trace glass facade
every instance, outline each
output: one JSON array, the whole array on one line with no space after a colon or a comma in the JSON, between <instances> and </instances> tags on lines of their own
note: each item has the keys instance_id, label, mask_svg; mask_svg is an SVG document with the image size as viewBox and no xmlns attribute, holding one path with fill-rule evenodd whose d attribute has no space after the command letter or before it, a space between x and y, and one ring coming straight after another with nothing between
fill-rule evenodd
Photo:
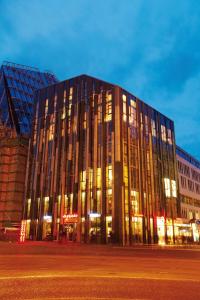
<instances>
[{"instance_id":1,"label":"glass facade","mask_svg":"<svg viewBox=\"0 0 200 300\"><path fill-rule=\"evenodd\" d=\"M21 65L5 62L0 69L0 119L3 124L8 127L14 128L18 134L28 135L30 134L33 111L33 99L34 91L41 88L57 82L56 77L52 74L48 72L40 72L39 69L28 67Z\"/></svg>"},{"instance_id":2,"label":"glass facade","mask_svg":"<svg viewBox=\"0 0 200 300\"><path fill-rule=\"evenodd\" d=\"M125 245L136 243L174 243L173 221L177 216L177 182L175 148L174 125L172 121L120 87L105 82L88 76L83 75L46 88L36 92L36 109L30 151L29 171L27 181L25 218L27 222L27 237L40 240L50 237L56 239L65 238L85 242L105 243L116 242Z\"/></svg>"}]
</instances>

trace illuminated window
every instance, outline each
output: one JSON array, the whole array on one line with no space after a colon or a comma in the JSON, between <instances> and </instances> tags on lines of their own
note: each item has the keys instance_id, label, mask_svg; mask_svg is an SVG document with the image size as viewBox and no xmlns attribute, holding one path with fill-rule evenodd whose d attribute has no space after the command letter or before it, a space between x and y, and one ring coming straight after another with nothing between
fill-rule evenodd
<instances>
[{"instance_id":1,"label":"illuminated window","mask_svg":"<svg viewBox=\"0 0 200 300\"><path fill-rule=\"evenodd\" d=\"M68 200L68 196L66 195L64 195L64 212L67 212Z\"/></svg>"},{"instance_id":2,"label":"illuminated window","mask_svg":"<svg viewBox=\"0 0 200 300\"><path fill-rule=\"evenodd\" d=\"M106 96L106 102L108 102L112 101L112 94L110 93L109 92Z\"/></svg>"},{"instance_id":3,"label":"illuminated window","mask_svg":"<svg viewBox=\"0 0 200 300\"><path fill-rule=\"evenodd\" d=\"M127 114L126 103L126 99L127 99L126 95L123 94L122 96L123 104L123 121L126 122L127 120Z\"/></svg>"},{"instance_id":4,"label":"illuminated window","mask_svg":"<svg viewBox=\"0 0 200 300\"><path fill-rule=\"evenodd\" d=\"M54 136L54 132L55 126L54 124L50 124L49 133L49 141L53 140Z\"/></svg>"},{"instance_id":5,"label":"illuminated window","mask_svg":"<svg viewBox=\"0 0 200 300\"><path fill-rule=\"evenodd\" d=\"M46 99L45 104L45 119L48 113L48 99Z\"/></svg>"},{"instance_id":6,"label":"illuminated window","mask_svg":"<svg viewBox=\"0 0 200 300\"><path fill-rule=\"evenodd\" d=\"M101 188L101 168L97 168L97 188Z\"/></svg>"},{"instance_id":7,"label":"illuminated window","mask_svg":"<svg viewBox=\"0 0 200 300\"><path fill-rule=\"evenodd\" d=\"M82 191L81 196L82 210L82 215L86 214L85 213L85 204L86 194L87 193L83 192Z\"/></svg>"},{"instance_id":8,"label":"illuminated window","mask_svg":"<svg viewBox=\"0 0 200 300\"><path fill-rule=\"evenodd\" d=\"M72 100L73 94L73 87L70 87L69 96L69 100Z\"/></svg>"},{"instance_id":9,"label":"illuminated window","mask_svg":"<svg viewBox=\"0 0 200 300\"><path fill-rule=\"evenodd\" d=\"M156 137L156 128L155 121L153 120L151 120L151 124L152 134L153 137Z\"/></svg>"},{"instance_id":10,"label":"illuminated window","mask_svg":"<svg viewBox=\"0 0 200 300\"><path fill-rule=\"evenodd\" d=\"M97 193L97 200L100 201L101 193L102 192L98 190Z\"/></svg>"},{"instance_id":11,"label":"illuminated window","mask_svg":"<svg viewBox=\"0 0 200 300\"><path fill-rule=\"evenodd\" d=\"M130 101L130 106L136 108L136 100L135 102L132 98Z\"/></svg>"},{"instance_id":12,"label":"illuminated window","mask_svg":"<svg viewBox=\"0 0 200 300\"><path fill-rule=\"evenodd\" d=\"M131 197L135 197L136 193L136 191L132 190L131 191Z\"/></svg>"},{"instance_id":13,"label":"illuminated window","mask_svg":"<svg viewBox=\"0 0 200 300\"><path fill-rule=\"evenodd\" d=\"M71 115L71 110L72 104L73 103L69 102L68 114L69 118Z\"/></svg>"},{"instance_id":14,"label":"illuminated window","mask_svg":"<svg viewBox=\"0 0 200 300\"><path fill-rule=\"evenodd\" d=\"M39 215L40 203L40 198L37 198L37 209Z\"/></svg>"},{"instance_id":15,"label":"illuminated window","mask_svg":"<svg viewBox=\"0 0 200 300\"><path fill-rule=\"evenodd\" d=\"M86 112L84 112L84 117L83 124L83 128L86 129L86 123L87 125L86 118Z\"/></svg>"},{"instance_id":16,"label":"illuminated window","mask_svg":"<svg viewBox=\"0 0 200 300\"><path fill-rule=\"evenodd\" d=\"M62 110L61 116L61 120L64 120L66 117L66 107L64 106Z\"/></svg>"},{"instance_id":17,"label":"illuminated window","mask_svg":"<svg viewBox=\"0 0 200 300\"><path fill-rule=\"evenodd\" d=\"M171 180L171 185L172 193L172 197L177 197L177 192L176 185L176 181L175 180Z\"/></svg>"},{"instance_id":18,"label":"illuminated window","mask_svg":"<svg viewBox=\"0 0 200 300\"><path fill-rule=\"evenodd\" d=\"M60 213L61 203L61 195L58 195L57 200L57 217L60 217Z\"/></svg>"},{"instance_id":19,"label":"illuminated window","mask_svg":"<svg viewBox=\"0 0 200 300\"><path fill-rule=\"evenodd\" d=\"M131 201L132 211L135 215L136 214L139 212L139 193L134 190L131 190Z\"/></svg>"},{"instance_id":20,"label":"illuminated window","mask_svg":"<svg viewBox=\"0 0 200 300\"><path fill-rule=\"evenodd\" d=\"M172 145L172 133L170 129L167 129L167 133L168 137L167 139L169 144Z\"/></svg>"},{"instance_id":21,"label":"illuminated window","mask_svg":"<svg viewBox=\"0 0 200 300\"><path fill-rule=\"evenodd\" d=\"M106 109L104 121L107 122L111 121L112 119L112 102L107 102L106 105Z\"/></svg>"},{"instance_id":22,"label":"illuminated window","mask_svg":"<svg viewBox=\"0 0 200 300\"><path fill-rule=\"evenodd\" d=\"M123 169L124 177L124 183L127 188L128 185L128 169L127 165L124 165Z\"/></svg>"},{"instance_id":23,"label":"illuminated window","mask_svg":"<svg viewBox=\"0 0 200 300\"><path fill-rule=\"evenodd\" d=\"M109 195L112 195L112 189L110 187L107 191L108 196Z\"/></svg>"},{"instance_id":24,"label":"illuminated window","mask_svg":"<svg viewBox=\"0 0 200 300\"><path fill-rule=\"evenodd\" d=\"M69 205L70 209L70 213L72 213L73 201L73 193L71 193L69 198L70 202L70 207Z\"/></svg>"},{"instance_id":25,"label":"illuminated window","mask_svg":"<svg viewBox=\"0 0 200 300\"><path fill-rule=\"evenodd\" d=\"M81 189L84 190L86 189L86 171L82 171L80 175L81 179L80 177L81 185Z\"/></svg>"},{"instance_id":26,"label":"illuminated window","mask_svg":"<svg viewBox=\"0 0 200 300\"><path fill-rule=\"evenodd\" d=\"M31 199L28 199L27 202L27 218L31 217L30 216L30 211L31 203Z\"/></svg>"},{"instance_id":27,"label":"illuminated window","mask_svg":"<svg viewBox=\"0 0 200 300\"><path fill-rule=\"evenodd\" d=\"M112 187L112 166L107 166L107 187Z\"/></svg>"},{"instance_id":28,"label":"illuminated window","mask_svg":"<svg viewBox=\"0 0 200 300\"><path fill-rule=\"evenodd\" d=\"M71 115L72 102L73 92L73 87L71 87L70 90L69 99L68 114L69 118Z\"/></svg>"},{"instance_id":29,"label":"illuminated window","mask_svg":"<svg viewBox=\"0 0 200 300\"><path fill-rule=\"evenodd\" d=\"M101 123L102 121L102 105L98 105L98 110L97 115L98 113L97 119L98 117L98 123Z\"/></svg>"},{"instance_id":30,"label":"illuminated window","mask_svg":"<svg viewBox=\"0 0 200 300\"><path fill-rule=\"evenodd\" d=\"M89 172L89 185L92 190L93 184L93 169L90 169ZM92 195L91 196L92 198Z\"/></svg>"},{"instance_id":31,"label":"illuminated window","mask_svg":"<svg viewBox=\"0 0 200 300\"><path fill-rule=\"evenodd\" d=\"M141 131L143 131L143 116L141 112L140 114L140 123Z\"/></svg>"},{"instance_id":32,"label":"illuminated window","mask_svg":"<svg viewBox=\"0 0 200 300\"><path fill-rule=\"evenodd\" d=\"M106 108L104 120L106 122L108 122L112 120L112 96L111 92L108 92L106 95Z\"/></svg>"},{"instance_id":33,"label":"illuminated window","mask_svg":"<svg viewBox=\"0 0 200 300\"><path fill-rule=\"evenodd\" d=\"M129 113L129 124L135 127L136 127L136 102L134 100L130 100Z\"/></svg>"},{"instance_id":34,"label":"illuminated window","mask_svg":"<svg viewBox=\"0 0 200 300\"><path fill-rule=\"evenodd\" d=\"M66 103L66 90L64 90L64 101L62 102Z\"/></svg>"},{"instance_id":35,"label":"illuminated window","mask_svg":"<svg viewBox=\"0 0 200 300\"><path fill-rule=\"evenodd\" d=\"M44 197L44 215L47 215L48 214L49 204L49 197Z\"/></svg>"},{"instance_id":36,"label":"illuminated window","mask_svg":"<svg viewBox=\"0 0 200 300\"><path fill-rule=\"evenodd\" d=\"M166 127L163 125L161 125L161 135L162 141L166 142L167 141L166 136Z\"/></svg>"},{"instance_id":37,"label":"illuminated window","mask_svg":"<svg viewBox=\"0 0 200 300\"><path fill-rule=\"evenodd\" d=\"M170 197L171 196L170 185L170 179L168 178L164 178L165 193L166 197Z\"/></svg>"}]
</instances>

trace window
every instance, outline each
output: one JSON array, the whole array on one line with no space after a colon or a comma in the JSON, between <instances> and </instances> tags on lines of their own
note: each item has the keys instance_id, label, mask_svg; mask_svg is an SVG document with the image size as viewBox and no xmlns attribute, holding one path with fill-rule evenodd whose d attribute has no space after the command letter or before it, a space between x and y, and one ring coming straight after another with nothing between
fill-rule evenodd
<instances>
[{"instance_id":1,"label":"window","mask_svg":"<svg viewBox=\"0 0 200 300\"><path fill-rule=\"evenodd\" d=\"M48 113L48 99L46 99L45 104L45 119Z\"/></svg>"},{"instance_id":2,"label":"window","mask_svg":"<svg viewBox=\"0 0 200 300\"><path fill-rule=\"evenodd\" d=\"M161 135L162 141L166 142L166 127L163 125L161 125Z\"/></svg>"},{"instance_id":3,"label":"window","mask_svg":"<svg viewBox=\"0 0 200 300\"><path fill-rule=\"evenodd\" d=\"M70 87L69 95L69 99L71 102L73 95L73 87Z\"/></svg>"},{"instance_id":4,"label":"window","mask_svg":"<svg viewBox=\"0 0 200 300\"><path fill-rule=\"evenodd\" d=\"M98 119L98 123L99 125L102 121L102 105L98 105L98 113L97 111L98 118L97 116Z\"/></svg>"},{"instance_id":5,"label":"window","mask_svg":"<svg viewBox=\"0 0 200 300\"><path fill-rule=\"evenodd\" d=\"M151 124L152 134L153 137L156 137L156 129L155 120L151 120Z\"/></svg>"},{"instance_id":6,"label":"window","mask_svg":"<svg viewBox=\"0 0 200 300\"><path fill-rule=\"evenodd\" d=\"M172 134L171 129L167 129L168 137L167 139L169 144L172 145Z\"/></svg>"},{"instance_id":7,"label":"window","mask_svg":"<svg viewBox=\"0 0 200 300\"><path fill-rule=\"evenodd\" d=\"M86 129L87 121L86 116L87 118L86 112L84 112L83 126L84 129Z\"/></svg>"},{"instance_id":8,"label":"window","mask_svg":"<svg viewBox=\"0 0 200 300\"><path fill-rule=\"evenodd\" d=\"M83 190L87 189L86 188L86 171L85 170L80 173L81 188Z\"/></svg>"},{"instance_id":9,"label":"window","mask_svg":"<svg viewBox=\"0 0 200 300\"><path fill-rule=\"evenodd\" d=\"M170 179L168 178L164 178L165 193L165 194L166 197L170 197L171 196L170 187Z\"/></svg>"},{"instance_id":10,"label":"window","mask_svg":"<svg viewBox=\"0 0 200 300\"><path fill-rule=\"evenodd\" d=\"M112 93L111 95L110 93L106 95L106 109L104 121L107 122L111 121L112 119Z\"/></svg>"},{"instance_id":11,"label":"window","mask_svg":"<svg viewBox=\"0 0 200 300\"><path fill-rule=\"evenodd\" d=\"M44 216L48 214L49 206L49 197L44 197Z\"/></svg>"},{"instance_id":12,"label":"window","mask_svg":"<svg viewBox=\"0 0 200 300\"><path fill-rule=\"evenodd\" d=\"M176 181L175 180L171 180L171 187L172 193L172 197L177 197L176 183Z\"/></svg>"},{"instance_id":13,"label":"window","mask_svg":"<svg viewBox=\"0 0 200 300\"><path fill-rule=\"evenodd\" d=\"M64 120L66 117L66 90L64 90L64 96L63 103L63 107L61 115L61 120Z\"/></svg>"},{"instance_id":14,"label":"window","mask_svg":"<svg viewBox=\"0 0 200 300\"><path fill-rule=\"evenodd\" d=\"M126 122L127 120L127 116L126 103L126 99L127 99L126 95L123 94L122 96L123 104L123 121Z\"/></svg>"},{"instance_id":15,"label":"window","mask_svg":"<svg viewBox=\"0 0 200 300\"><path fill-rule=\"evenodd\" d=\"M107 166L107 187L112 187L112 166L108 165L110 166Z\"/></svg>"},{"instance_id":16,"label":"window","mask_svg":"<svg viewBox=\"0 0 200 300\"><path fill-rule=\"evenodd\" d=\"M55 132L55 115L51 115L50 118L49 134L49 141L53 140Z\"/></svg>"},{"instance_id":17,"label":"window","mask_svg":"<svg viewBox=\"0 0 200 300\"><path fill-rule=\"evenodd\" d=\"M101 168L97 168L97 188L101 188Z\"/></svg>"},{"instance_id":18,"label":"window","mask_svg":"<svg viewBox=\"0 0 200 300\"><path fill-rule=\"evenodd\" d=\"M129 113L129 124L135 127L136 127L136 102L132 100L130 100Z\"/></svg>"},{"instance_id":19,"label":"window","mask_svg":"<svg viewBox=\"0 0 200 300\"><path fill-rule=\"evenodd\" d=\"M30 211L31 203L31 199L28 199L27 202L27 218L30 218Z\"/></svg>"},{"instance_id":20,"label":"window","mask_svg":"<svg viewBox=\"0 0 200 300\"><path fill-rule=\"evenodd\" d=\"M50 124L49 133L49 141L52 141L54 137L54 131L55 125L54 124Z\"/></svg>"}]
</instances>

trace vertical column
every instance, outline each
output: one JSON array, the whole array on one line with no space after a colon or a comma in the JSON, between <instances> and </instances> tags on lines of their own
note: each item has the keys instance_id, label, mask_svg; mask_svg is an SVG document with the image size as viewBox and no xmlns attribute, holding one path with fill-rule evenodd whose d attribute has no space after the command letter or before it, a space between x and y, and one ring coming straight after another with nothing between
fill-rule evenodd
<instances>
[{"instance_id":1,"label":"vertical column","mask_svg":"<svg viewBox=\"0 0 200 300\"><path fill-rule=\"evenodd\" d=\"M122 140L121 117L121 107L122 107L120 98L121 94L119 87L115 87L114 100L114 122L115 144L115 151L114 174L114 192L113 207L114 205L113 214L113 239L121 244L124 244L124 203L123 174L123 170L122 157L121 153L122 147L121 138Z\"/></svg>"}]
</instances>

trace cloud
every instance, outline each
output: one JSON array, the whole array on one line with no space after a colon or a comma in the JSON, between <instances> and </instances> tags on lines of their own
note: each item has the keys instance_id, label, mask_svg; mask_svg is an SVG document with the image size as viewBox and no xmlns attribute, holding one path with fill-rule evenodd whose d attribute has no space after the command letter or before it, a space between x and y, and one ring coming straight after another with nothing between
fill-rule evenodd
<instances>
[{"instance_id":1,"label":"cloud","mask_svg":"<svg viewBox=\"0 0 200 300\"><path fill-rule=\"evenodd\" d=\"M199 127L198 112L200 108L199 98L200 42L199 30L200 26L200 4L195 0L186 1L182 0L177 0L176 4L171 0L166 1L154 0L147 1L143 0L126 0L122 1L116 0L99 1L91 0L60 0L56 1L50 0L35 0L31 1L21 0L0 0L0 59L5 59L54 71L61 80L83 73L87 73L122 86L171 118L175 121L177 141L183 147L200 158L199 139Z\"/></svg>"}]
</instances>

